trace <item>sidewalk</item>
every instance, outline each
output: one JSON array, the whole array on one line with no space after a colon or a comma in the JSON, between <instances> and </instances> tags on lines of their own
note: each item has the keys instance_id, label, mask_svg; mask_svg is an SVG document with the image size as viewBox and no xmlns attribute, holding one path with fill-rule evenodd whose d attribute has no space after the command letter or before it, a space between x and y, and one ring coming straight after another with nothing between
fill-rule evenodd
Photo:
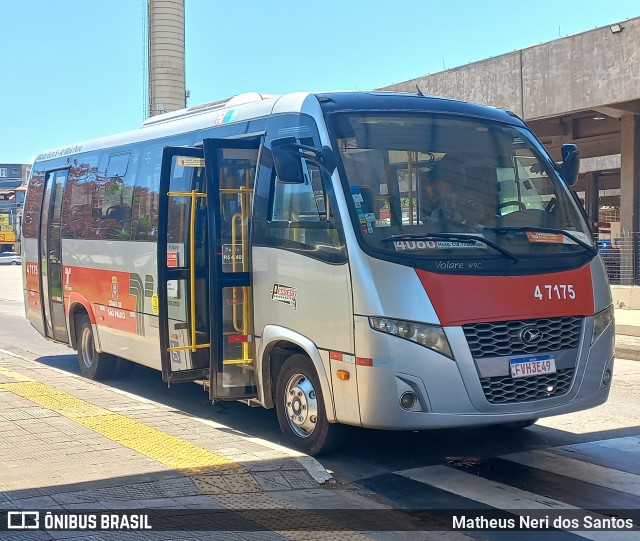
<instances>
[{"instance_id":1,"label":"sidewalk","mask_svg":"<svg viewBox=\"0 0 640 541\"><path fill-rule=\"evenodd\" d=\"M415 539L416 521L404 513L393 517L400 531L393 532L381 525L380 510L390 509L347 486L338 485L315 459L224 426L83 378L0 350L0 518L0 536L4 541L70 539L77 541L128 539L203 539L259 540L266 539L343 540L375 539L379 541ZM11 511L38 510L41 526L43 514L77 512L144 512L174 531L137 532L61 531L9 531L5 529ZM354 512L363 530L383 530L368 537L352 529ZM442 532L421 533L420 539L442 539ZM464 535L450 532L454 539L469 539Z\"/></svg>"},{"instance_id":2,"label":"sidewalk","mask_svg":"<svg viewBox=\"0 0 640 541\"><path fill-rule=\"evenodd\" d=\"M615 357L630 360L640 360L640 309L615 308L616 332L616 336Z\"/></svg>"},{"instance_id":3,"label":"sidewalk","mask_svg":"<svg viewBox=\"0 0 640 541\"><path fill-rule=\"evenodd\" d=\"M284 540L350 540L373 539L377 541L442 540L469 540L459 532L430 531L417 534L416 517L394 512L368 494L335 482L329 473L313 458L242 433L224 425L205 420L94 381L0 350L0 538L4 541L45 541L56 539L91 541L128 539L143 540ZM98 512L147 513L155 524L164 524L166 530L147 532L49 530L5 531L8 513L29 510L41 513ZM640 360L640 310L617 309L616 357Z\"/></svg>"}]
</instances>

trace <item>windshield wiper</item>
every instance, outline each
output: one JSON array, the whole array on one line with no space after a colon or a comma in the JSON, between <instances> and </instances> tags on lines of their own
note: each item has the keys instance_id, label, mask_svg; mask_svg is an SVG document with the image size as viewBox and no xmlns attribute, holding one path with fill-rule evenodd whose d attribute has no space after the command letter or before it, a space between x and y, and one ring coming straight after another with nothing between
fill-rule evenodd
<instances>
[{"instance_id":1,"label":"windshield wiper","mask_svg":"<svg viewBox=\"0 0 640 541\"><path fill-rule=\"evenodd\" d=\"M471 234L459 233L428 233L426 234L411 234L395 235L382 239L383 242L409 240L436 240L440 239L464 241L473 240L478 241L494 249L513 261L518 263L519 259L509 251L501 247L497 244L482 237Z\"/></svg>"},{"instance_id":2,"label":"windshield wiper","mask_svg":"<svg viewBox=\"0 0 640 541\"><path fill-rule=\"evenodd\" d=\"M536 232L556 234L561 234L566 236L577 244L585 249L594 255L597 255L598 251L595 247L580 239L568 232L560 229L550 228L522 226L523 227L508 227L486 228L486 230L489 230L499 234L501 233L518 232Z\"/></svg>"}]
</instances>

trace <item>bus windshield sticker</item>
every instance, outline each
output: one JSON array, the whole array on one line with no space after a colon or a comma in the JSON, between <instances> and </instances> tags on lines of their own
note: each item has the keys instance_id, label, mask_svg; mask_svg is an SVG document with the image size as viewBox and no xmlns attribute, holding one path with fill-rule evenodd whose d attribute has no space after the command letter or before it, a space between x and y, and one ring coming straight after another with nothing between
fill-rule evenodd
<instances>
[{"instance_id":1,"label":"bus windshield sticker","mask_svg":"<svg viewBox=\"0 0 640 541\"><path fill-rule=\"evenodd\" d=\"M179 291L178 281L176 280L168 280L167 283L167 297L170 298L176 299L180 298Z\"/></svg>"},{"instance_id":2,"label":"bus windshield sticker","mask_svg":"<svg viewBox=\"0 0 640 541\"><path fill-rule=\"evenodd\" d=\"M175 332L170 335L169 343L171 348L175 348L180 347L179 337ZM180 351L171 351L171 359L172 363L182 364L182 361Z\"/></svg>"},{"instance_id":3,"label":"bus windshield sticker","mask_svg":"<svg viewBox=\"0 0 640 541\"><path fill-rule=\"evenodd\" d=\"M414 241L410 240L399 240L394 242L394 247L396 252L407 251L413 251L437 249L479 248L487 248L484 244L480 242L472 240L449 241L445 240L429 240L425 241L421 240Z\"/></svg>"},{"instance_id":4,"label":"bus windshield sticker","mask_svg":"<svg viewBox=\"0 0 640 541\"><path fill-rule=\"evenodd\" d=\"M243 265L243 253L241 245L229 244L222 244L222 262L223 266L228 267L226 266Z\"/></svg>"},{"instance_id":5,"label":"bus windshield sticker","mask_svg":"<svg viewBox=\"0 0 640 541\"><path fill-rule=\"evenodd\" d=\"M186 167L201 168L205 166L205 162L204 158L195 157L189 156L176 156L176 165L182 167Z\"/></svg>"},{"instance_id":6,"label":"bus windshield sticker","mask_svg":"<svg viewBox=\"0 0 640 541\"><path fill-rule=\"evenodd\" d=\"M273 285L273 288L270 292L271 300L277 302L283 303L292 306L296 311L297 307L297 294L298 288L293 287L277 283Z\"/></svg>"},{"instance_id":7,"label":"bus windshield sticker","mask_svg":"<svg viewBox=\"0 0 640 541\"><path fill-rule=\"evenodd\" d=\"M533 231L526 231L526 234L530 242L537 243L555 243L562 244L564 241L564 235L559 234L555 233L537 232Z\"/></svg>"},{"instance_id":8,"label":"bus windshield sticker","mask_svg":"<svg viewBox=\"0 0 640 541\"><path fill-rule=\"evenodd\" d=\"M175 268L178 267L178 253L169 251L167 253L167 267L171 268Z\"/></svg>"},{"instance_id":9,"label":"bus windshield sticker","mask_svg":"<svg viewBox=\"0 0 640 541\"><path fill-rule=\"evenodd\" d=\"M353 201L356 203L362 203L363 201L363 197L361 192L361 188L358 186L352 186L351 189Z\"/></svg>"}]
</instances>

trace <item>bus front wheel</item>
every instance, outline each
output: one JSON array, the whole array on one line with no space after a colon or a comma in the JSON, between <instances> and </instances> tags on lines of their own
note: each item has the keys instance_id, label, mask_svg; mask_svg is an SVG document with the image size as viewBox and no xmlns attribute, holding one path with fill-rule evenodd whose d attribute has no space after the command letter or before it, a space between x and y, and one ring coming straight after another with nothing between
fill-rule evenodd
<instances>
[{"instance_id":1,"label":"bus front wheel","mask_svg":"<svg viewBox=\"0 0 640 541\"><path fill-rule=\"evenodd\" d=\"M83 376L93 380L99 380L104 379L110 376L114 365L114 359L109 355L105 353L100 353L96 351L91 322L87 314L83 314L78 320L76 337L79 366L81 372Z\"/></svg>"},{"instance_id":2,"label":"bus front wheel","mask_svg":"<svg viewBox=\"0 0 640 541\"><path fill-rule=\"evenodd\" d=\"M317 455L335 448L339 442L339 434L343 427L328 422L325 412L325 405L318 377L311 360L305 356L298 353L288 358L284 363L278 375L276 386L276 408L279 425L287 441L294 447L310 455Z\"/></svg>"}]
</instances>

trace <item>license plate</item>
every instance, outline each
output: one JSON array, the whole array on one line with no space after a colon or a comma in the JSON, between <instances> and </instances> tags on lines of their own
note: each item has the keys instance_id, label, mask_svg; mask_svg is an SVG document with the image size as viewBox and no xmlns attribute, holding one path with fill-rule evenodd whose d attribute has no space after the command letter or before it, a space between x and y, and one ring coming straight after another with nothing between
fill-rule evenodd
<instances>
[{"instance_id":1,"label":"license plate","mask_svg":"<svg viewBox=\"0 0 640 541\"><path fill-rule=\"evenodd\" d=\"M554 373L556 372L555 359L550 355L539 355L541 356L514 359L510 359L510 370L512 378L519 378Z\"/></svg>"}]
</instances>

